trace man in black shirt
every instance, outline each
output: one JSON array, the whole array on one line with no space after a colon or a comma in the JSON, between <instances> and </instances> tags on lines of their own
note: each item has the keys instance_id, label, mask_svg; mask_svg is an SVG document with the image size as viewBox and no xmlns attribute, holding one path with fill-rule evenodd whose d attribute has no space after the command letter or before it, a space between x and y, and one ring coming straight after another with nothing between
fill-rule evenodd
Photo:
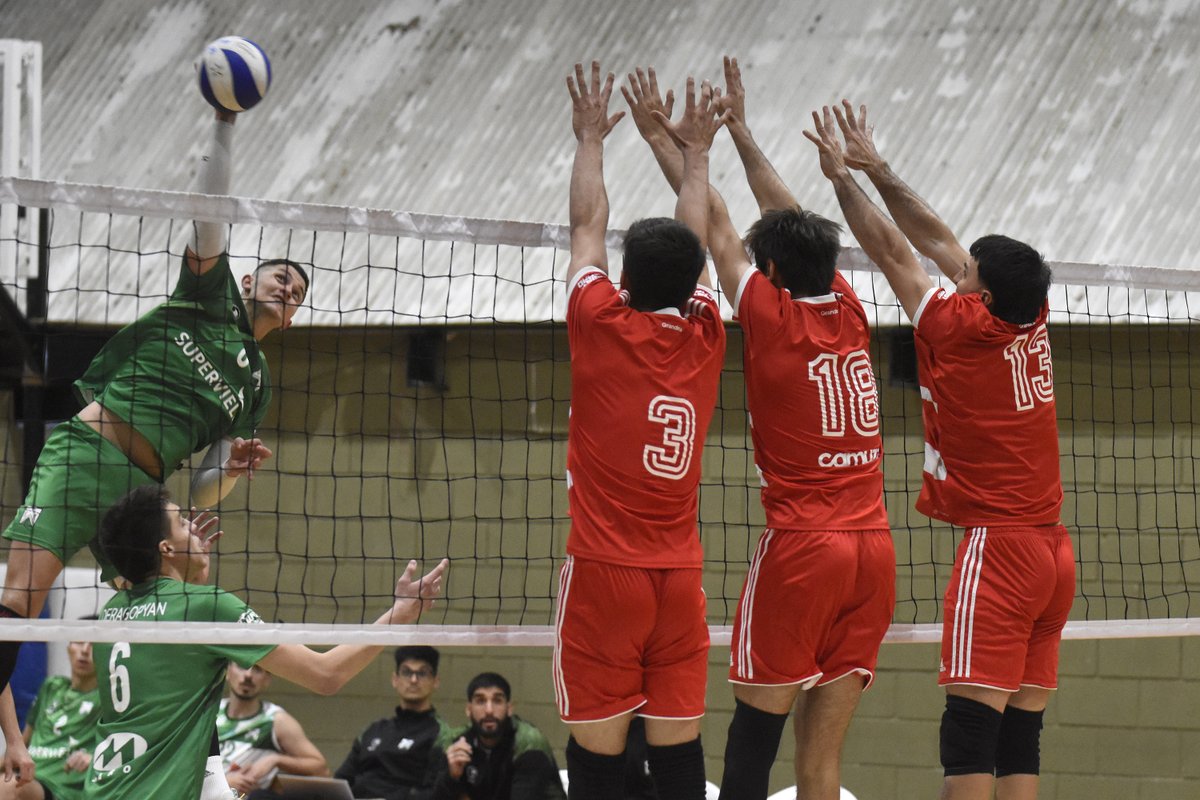
<instances>
[{"instance_id":1,"label":"man in black shirt","mask_svg":"<svg viewBox=\"0 0 1200 800\"><path fill-rule=\"evenodd\" d=\"M429 763L431 751L435 743L448 728L434 710L431 697L440 685L437 675L439 653L435 648L426 646L402 646L395 651L396 668L391 681L400 699L395 716L375 721L356 739L349 754L334 775L348 781L356 798L384 798L388 800L406 800L426 796L420 791Z\"/></svg>"},{"instance_id":2,"label":"man in black shirt","mask_svg":"<svg viewBox=\"0 0 1200 800\"><path fill-rule=\"evenodd\" d=\"M431 756L430 764L434 773L433 800L566 800L550 743L539 729L512 714L511 688L504 676L486 671L476 677L468 684L466 713L470 725L444 732Z\"/></svg>"}]
</instances>

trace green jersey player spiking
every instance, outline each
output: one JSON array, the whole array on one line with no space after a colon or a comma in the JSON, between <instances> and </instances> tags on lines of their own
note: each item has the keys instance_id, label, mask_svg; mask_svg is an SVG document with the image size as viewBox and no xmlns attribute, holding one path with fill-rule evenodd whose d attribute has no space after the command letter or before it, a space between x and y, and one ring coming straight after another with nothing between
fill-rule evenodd
<instances>
[{"instance_id":1,"label":"green jersey player spiking","mask_svg":"<svg viewBox=\"0 0 1200 800\"><path fill-rule=\"evenodd\" d=\"M73 555L90 543L107 581L117 575L93 543L101 514L134 486L161 483L193 454L209 448L193 479L189 505L208 507L217 504L243 474L250 476L272 453L256 436L269 402L269 375L257 343L272 331L289 327L308 290L308 277L298 264L285 260L266 261L238 282L230 272L226 247L226 225L197 221L194 240L185 253L177 285L167 301L114 336L75 385L85 406L76 416L54 428L38 459L26 498L2 536L11 542L0 610L0 618L38 617L50 586ZM211 194L229 194L232 132L236 115L218 111L209 152L200 165L198 190ZM4 770L33 772L20 744L7 688L20 643L3 641L0 645L0 723L9 744Z\"/></svg>"},{"instance_id":2,"label":"green jersey player spiking","mask_svg":"<svg viewBox=\"0 0 1200 800\"><path fill-rule=\"evenodd\" d=\"M154 644L119 642L94 645L101 710L97 743L84 794L89 798L199 797L203 800L231 797L218 756L208 756L228 661L249 667L258 662L264 669L321 694L333 694L370 662L383 647L342 645L321 653L299 645ZM257 623L258 615L236 596L206 584L210 565L209 545L218 536L216 516L204 513L191 520L159 486L141 486L118 501L103 518L98 539L105 554L133 586L118 592L101 613L101 620L125 622ZM446 561L419 580L414 560L397 581L394 604L375 624L413 623L439 592Z\"/></svg>"}]
</instances>

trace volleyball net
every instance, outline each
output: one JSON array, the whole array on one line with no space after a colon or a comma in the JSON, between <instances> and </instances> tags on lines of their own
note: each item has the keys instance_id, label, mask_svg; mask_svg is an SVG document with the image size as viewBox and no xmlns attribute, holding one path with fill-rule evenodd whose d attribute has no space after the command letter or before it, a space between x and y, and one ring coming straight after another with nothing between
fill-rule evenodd
<instances>
[{"instance_id":1,"label":"volleyball net","mask_svg":"<svg viewBox=\"0 0 1200 800\"><path fill-rule=\"evenodd\" d=\"M5 639L197 640L550 645L557 574L569 527L564 474L571 370L565 327L566 227L0 178L0 283L2 308L0 516L6 525L22 502L32 452L46 430L79 410L69 387L108 337L170 296L195 219L229 224L231 267L240 277L266 258L292 258L312 275L308 299L291 329L265 339L275 399L259 435L275 454L250 482L242 482L219 506L223 531L210 581L246 599L268 626L190 626L78 622L58 619L3 624ZM1178 269L1055 263L1050 320L1065 501L1062 518L1075 540L1079 583L1068 637L1200 634L1200 527L1196 478L1200 369L1200 274ZM884 445L885 493L897 554L897 599L891 641L936 641L957 535L913 510L921 482L924 445L912 334L888 285L859 250L850 248L840 263L870 315ZM724 643L763 520L747 420L739 328L732 326L715 419L705 439L699 513L709 620L716 644ZM443 598L419 625L387 629L364 625L388 606L394 581L411 557L431 566L444 556L452 562ZM183 506L195 458L166 483ZM59 590L100 602L99 579ZM608 237L614 274L619 267L620 231ZM71 565L89 566L86 550Z\"/></svg>"}]
</instances>

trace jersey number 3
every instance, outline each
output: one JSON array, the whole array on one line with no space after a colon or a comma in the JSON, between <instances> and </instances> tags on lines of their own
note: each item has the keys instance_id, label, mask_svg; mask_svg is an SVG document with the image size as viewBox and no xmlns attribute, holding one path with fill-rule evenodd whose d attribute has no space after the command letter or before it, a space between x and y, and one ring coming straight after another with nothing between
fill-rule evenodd
<instances>
[{"instance_id":1,"label":"jersey number 3","mask_svg":"<svg viewBox=\"0 0 1200 800\"><path fill-rule=\"evenodd\" d=\"M680 480L688 473L693 457L696 422L696 412L690 401L684 398L660 395L652 399L648 408L648 421L662 426L661 443L646 444L643 451L643 463L647 471L654 475L673 480Z\"/></svg>"},{"instance_id":2,"label":"jersey number 3","mask_svg":"<svg viewBox=\"0 0 1200 800\"><path fill-rule=\"evenodd\" d=\"M836 353L823 353L808 363L808 378L818 386L821 415L822 435L826 437L842 437L846 435L848 420L854 432L862 436L871 436L879 432L879 411L877 390L869 354L862 350L856 350L842 356Z\"/></svg>"}]
</instances>

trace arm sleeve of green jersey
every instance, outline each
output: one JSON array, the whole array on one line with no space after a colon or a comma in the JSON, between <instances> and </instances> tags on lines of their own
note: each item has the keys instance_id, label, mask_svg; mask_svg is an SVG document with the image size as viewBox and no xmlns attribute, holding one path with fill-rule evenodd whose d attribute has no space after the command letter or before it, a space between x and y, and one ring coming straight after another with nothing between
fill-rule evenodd
<instances>
[{"instance_id":1,"label":"arm sleeve of green jersey","mask_svg":"<svg viewBox=\"0 0 1200 800\"><path fill-rule=\"evenodd\" d=\"M203 301L223 298L227 292L227 287L232 278L227 253L223 253L215 266L198 276L187 266L186 257L182 260L178 281L171 296L172 300Z\"/></svg>"},{"instance_id":2,"label":"arm sleeve of green jersey","mask_svg":"<svg viewBox=\"0 0 1200 800\"><path fill-rule=\"evenodd\" d=\"M263 622L257 613L236 596L219 590L213 595L214 603L212 620L218 622L234 622L252 624L257 624ZM276 645L235 645L213 644L207 647L221 656L237 663L244 668L250 668L273 650Z\"/></svg>"}]
</instances>

